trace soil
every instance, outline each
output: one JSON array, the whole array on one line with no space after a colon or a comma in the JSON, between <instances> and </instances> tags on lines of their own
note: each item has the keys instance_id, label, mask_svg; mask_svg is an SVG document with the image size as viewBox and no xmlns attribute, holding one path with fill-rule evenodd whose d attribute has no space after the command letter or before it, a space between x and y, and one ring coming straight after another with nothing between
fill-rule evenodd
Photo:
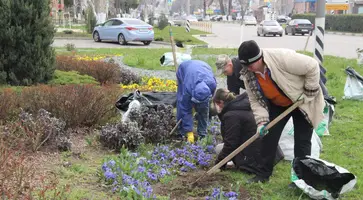
<instances>
[{"instance_id":1,"label":"soil","mask_svg":"<svg viewBox=\"0 0 363 200\"><path fill-rule=\"evenodd\" d=\"M231 187L231 180L227 176L222 173L215 174L206 176L196 183L192 185L199 177L205 174L205 170L198 170L187 173L180 174L177 178L165 184L159 183L153 186L154 193L164 196L170 196L170 200L205 200L207 196L211 195L213 188L222 187L224 191L232 191L236 189ZM251 198L247 191L241 187L239 192L240 192L238 199L245 200Z\"/></svg>"}]
</instances>

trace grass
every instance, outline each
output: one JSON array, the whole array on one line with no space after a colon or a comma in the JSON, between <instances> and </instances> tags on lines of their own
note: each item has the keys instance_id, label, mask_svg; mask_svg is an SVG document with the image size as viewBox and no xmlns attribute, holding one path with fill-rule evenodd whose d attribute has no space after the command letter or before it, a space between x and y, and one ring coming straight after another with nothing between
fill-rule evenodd
<instances>
[{"instance_id":1,"label":"grass","mask_svg":"<svg viewBox=\"0 0 363 200\"><path fill-rule=\"evenodd\" d=\"M202 34L206 34L205 32L193 29L188 33L187 31L186 33L185 27L172 26L172 33L175 41L180 41L184 43L182 44L207 44L203 41L199 40L192 36L193 35ZM162 30L158 29L159 28L154 28L155 35L154 37L156 41L159 38L166 42L170 42L169 25Z\"/></svg>"},{"instance_id":2,"label":"grass","mask_svg":"<svg viewBox=\"0 0 363 200\"><path fill-rule=\"evenodd\" d=\"M335 115L332 123L329 128L330 136L326 136L322 138L323 150L321 154L321 158L345 168L351 172L359 178L363 176L363 145L362 127L363 111L363 102L348 100L343 100L346 75L344 70L348 66L353 67L358 73L363 74L363 67L358 67L355 59L348 59L331 56L325 56L324 65L327 70L327 85L330 95L336 97L338 103L335 108ZM69 183L72 189L69 199L111 199L110 188L105 188L99 181L97 174L97 169L99 169L102 163L102 159L109 154L106 152L89 153L92 151L85 151L85 155L80 158L75 158L65 154L63 162L69 162L73 164L69 167L57 165L55 173L60 176L60 184ZM290 181L290 162L286 161L281 161L275 168L269 183L261 184L243 185L254 199L310 199L305 195L301 195L301 190L289 190L287 187ZM112 55L121 54L125 57L125 61L128 65L150 69L165 69L158 64L158 60L162 54L170 50L164 49L78 49L78 54L91 56L94 55ZM236 55L236 49L194 49L192 54L196 57L206 61L213 66L214 58L201 56L208 54L214 55L221 54L225 54ZM354 190L343 195L343 199L362 199L363 193L363 187L362 182L358 180ZM223 173L230 175L231 183L239 181L243 183L252 176L238 172L228 171ZM57 53L67 54L67 52L61 52L58 47ZM170 179L165 179L163 183L168 183ZM91 138L87 143L91 144ZM313 54L304 52L309 55Z\"/></svg>"},{"instance_id":3,"label":"grass","mask_svg":"<svg viewBox=\"0 0 363 200\"><path fill-rule=\"evenodd\" d=\"M327 70L326 76L328 80L327 85L330 95L336 97L338 103L335 108L335 115L331 126L329 127L330 135L322 138L323 150L321 154L321 158L328 161L345 168L359 178L363 176L363 163L361 162L363 157L363 136L362 136L363 102L348 100L343 100L344 92L344 87L346 78L345 69L348 65L352 67L361 74L363 74L363 68L358 66L355 59L348 59L331 56L325 56L324 65ZM300 199L301 190L293 191L287 188L290 178L290 162L284 161L278 164L275 168L274 173L268 184L255 184L246 186L248 190L254 198L269 199ZM363 195L363 184L358 180L354 190L343 195L344 199L361 199ZM207 49L204 51L193 51L194 54L209 54L219 53L231 54L231 49L219 49L215 51L212 49ZM251 177L242 173L230 172L230 177L235 181L245 181ZM306 195L302 195L301 199L309 199ZM305 54L312 55L310 52Z\"/></svg>"},{"instance_id":4,"label":"grass","mask_svg":"<svg viewBox=\"0 0 363 200\"><path fill-rule=\"evenodd\" d=\"M75 71L71 71L67 72L58 70L56 70L53 79L48 83L51 84L61 85L72 84L99 84L93 77L86 75L80 75L79 72Z\"/></svg>"}]
</instances>

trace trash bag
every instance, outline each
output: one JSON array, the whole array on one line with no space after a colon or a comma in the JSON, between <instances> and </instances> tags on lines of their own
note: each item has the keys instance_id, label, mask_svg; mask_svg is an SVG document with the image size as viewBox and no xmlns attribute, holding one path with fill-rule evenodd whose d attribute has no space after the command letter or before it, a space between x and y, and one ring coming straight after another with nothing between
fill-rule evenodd
<instances>
[{"instance_id":1,"label":"trash bag","mask_svg":"<svg viewBox=\"0 0 363 200\"><path fill-rule=\"evenodd\" d=\"M293 118L291 117L286 124L282 132L279 142L279 146L281 149L285 160L293 160L294 156L294 131ZM321 150L323 147L322 143L320 139L315 130L313 130L313 132L311 140L311 155L316 158L319 158Z\"/></svg>"},{"instance_id":2,"label":"trash bag","mask_svg":"<svg viewBox=\"0 0 363 200\"><path fill-rule=\"evenodd\" d=\"M172 52L166 52L161 56L160 61L161 66L174 66L174 61ZM176 55L177 63L178 67L182 62L189 60L191 60L191 56L190 54L178 53L177 51Z\"/></svg>"},{"instance_id":3,"label":"trash bag","mask_svg":"<svg viewBox=\"0 0 363 200\"><path fill-rule=\"evenodd\" d=\"M115 104L116 108L117 108L122 111L126 112L128 109L129 105L133 100L137 100L143 105L158 105L160 104L171 105L176 108L176 93L174 92L148 92L142 93L138 90L134 90L136 91L133 93L129 93L128 95L124 95L119 98Z\"/></svg>"},{"instance_id":4,"label":"trash bag","mask_svg":"<svg viewBox=\"0 0 363 200\"><path fill-rule=\"evenodd\" d=\"M350 67L348 67L345 71L347 74L348 75L346 81L344 89L344 99L363 100L363 77L352 68Z\"/></svg>"},{"instance_id":5,"label":"trash bag","mask_svg":"<svg viewBox=\"0 0 363 200\"><path fill-rule=\"evenodd\" d=\"M323 160L308 156L301 158L294 158L292 165L292 180L296 185L299 188L306 194L313 199L320 199L335 200L342 194L352 190L356 183L356 176L351 173L347 170L341 167Z\"/></svg>"},{"instance_id":6,"label":"trash bag","mask_svg":"<svg viewBox=\"0 0 363 200\"><path fill-rule=\"evenodd\" d=\"M363 65L363 48L357 48L356 53L357 51L357 61L358 65Z\"/></svg>"}]
</instances>

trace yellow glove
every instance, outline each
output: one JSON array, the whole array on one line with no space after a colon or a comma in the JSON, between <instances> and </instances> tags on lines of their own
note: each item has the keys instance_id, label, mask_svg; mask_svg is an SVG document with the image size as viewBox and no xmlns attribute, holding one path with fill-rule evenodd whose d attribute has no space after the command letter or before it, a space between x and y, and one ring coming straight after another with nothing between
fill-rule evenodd
<instances>
[{"instance_id":1,"label":"yellow glove","mask_svg":"<svg viewBox=\"0 0 363 200\"><path fill-rule=\"evenodd\" d=\"M188 132L187 135L187 141L191 143L194 143L194 133L192 132Z\"/></svg>"}]
</instances>

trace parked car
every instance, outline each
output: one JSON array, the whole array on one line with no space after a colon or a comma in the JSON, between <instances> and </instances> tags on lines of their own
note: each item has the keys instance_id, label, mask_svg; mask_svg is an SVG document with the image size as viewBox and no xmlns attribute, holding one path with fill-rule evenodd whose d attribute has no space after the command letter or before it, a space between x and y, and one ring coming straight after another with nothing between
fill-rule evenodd
<instances>
[{"instance_id":1,"label":"parked car","mask_svg":"<svg viewBox=\"0 0 363 200\"><path fill-rule=\"evenodd\" d=\"M289 17L284 15L280 15L276 17L278 18L276 19L278 23L283 24L289 23L288 22L292 19Z\"/></svg>"},{"instance_id":2,"label":"parked car","mask_svg":"<svg viewBox=\"0 0 363 200\"><path fill-rule=\"evenodd\" d=\"M283 29L280 25L276 20L264 20L263 22L262 20L257 28L257 34L258 36L262 35L265 36L270 35L277 36L275 35L280 35L281 38L283 34Z\"/></svg>"},{"instance_id":3,"label":"parked car","mask_svg":"<svg viewBox=\"0 0 363 200\"><path fill-rule=\"evenodd\" d=\"M154 37L154 31L152 26L138 19L130 18L112 18L100 25L95 27L93 33L93 38L95 42L100 42L103 40L107 40L116 41L120 44L125 45L129 42L134 41L138 41L142 42L146 45L149 45L153 41Z\"/></svg>"},{"instance_id":4,"label":"parked car","mask_svg":"<svg viewBox=\"0 0 363 200\"><path fill-rule=\"evenodd\" d=\"M222 15L214 15L210 17L210 21L222 21L223 17Z\"/></svg>"},{"instance_id":5,"label":"parked car","mask_svg":"<svg viewBox=\"0 0 363 200\"><path fill-rule=\"evenodd\" d=\"M257 21L255 17L253 16L244 16L243 21L244 19L244 24L247 25L252 25L256 26L257 25Z\"/></svg>"},{"instance_id":6,"label":"parked car","mask_svg":"<svg viewBox=\"0 0 363 200\"><path fill-rule=\"evenodd\" d=\"M309 20L305 19L293 19L286 25L285 30L285 35L288 35L290 32L292 35L299 34L303 34L301 35L308 34L309 34L309 32L311 36L314 29L314 26Z\"/></svg>"}]
</instances>

